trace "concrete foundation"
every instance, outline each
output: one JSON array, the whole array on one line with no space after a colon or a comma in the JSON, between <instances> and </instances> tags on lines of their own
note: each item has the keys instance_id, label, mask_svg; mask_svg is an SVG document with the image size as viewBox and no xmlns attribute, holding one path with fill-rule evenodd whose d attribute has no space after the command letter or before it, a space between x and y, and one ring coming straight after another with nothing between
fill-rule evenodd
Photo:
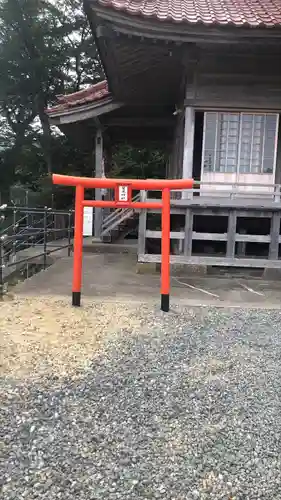
<instances>
[{"instance_id":1,"label":"concrete foundation","mask_svg":"<svg viewBox=\"0 0 281 500\"><path fill-rule=\"evenodd\" d=\"M139 274L157 274L161 271L158 269L157 270L157 265L158 264L149 262L150 263L137 262L136 267L136 273Z\"/></svg>"},{"instance_id":2,"label":"concrete foundation","mask_svg":"<svg viewBox=\"0 0 281 500\"><path fill-rule=\"evenodd\" d=\"M104 254L102 253L111 254L128 254L137 255L137 241L133 240L125 240L121 242L115 243L109 243L95 239L89 238L85 238L83 244L83 253Z\"/></svg>"},{"instance_id":3,"label":"concrete foundation","mask_svg":"<svg viewBox=\"0 0 281 500\"><path fill-rule=\"evenodd\" d=\"M273 281L280 280L281 282L281 269L279 269L265 268L263 272L263 279Z\"/></svg>"},{"instance_id":4,"label":"concrete foundation","mask_svg":"<svg viewBox=\"0 0 281 500\"><path fill-rule=\"evenodd\" d=\"M171 264L171 276L203 276L207 275L207 266L201 265ZM143 262L138 262L136 268L137 274L150 274L161 273L161 263Z\"/></svg>"}]
</instances>

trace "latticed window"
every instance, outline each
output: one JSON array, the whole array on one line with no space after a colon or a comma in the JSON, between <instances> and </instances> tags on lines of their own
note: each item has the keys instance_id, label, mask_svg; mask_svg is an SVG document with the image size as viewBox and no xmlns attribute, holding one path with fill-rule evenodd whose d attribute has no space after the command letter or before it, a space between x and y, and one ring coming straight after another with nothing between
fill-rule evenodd
<instances>
[{"instance_id":1,"label":"latticed window","mask_svg":"<svg viewBox=\"0 0 281 500\"><path fill-rule=\"evenodd\" d=\"M251 173L255 174L270 173L274 172L276 157L276 142L278 127L278 114L272 114L228 113L214 112L205 112L204 117L203 164L204 172L237 173Z\"/></svg>"}]
</instances>

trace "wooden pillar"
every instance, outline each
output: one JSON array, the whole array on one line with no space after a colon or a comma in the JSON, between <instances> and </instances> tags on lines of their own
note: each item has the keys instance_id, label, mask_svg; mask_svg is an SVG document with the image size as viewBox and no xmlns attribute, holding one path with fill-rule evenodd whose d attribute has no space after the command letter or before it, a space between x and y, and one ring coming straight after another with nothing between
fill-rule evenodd
<instances>
[{"instance_id":1,"label":"wooden pillar","mask_svg":"<svg viewBox=\"0 0 281 500\"><path fill-rule=\"evenodd\" d=\"M226 257L232 259L234 259L235 255L235 241L236 233L237 219L237 215L235 210L231 210L229 214L228 219L228 225L227 242Z\"/></svg>"},{"instance_id":2,"label":"wooden pillar","mask_svg":"<svg viewBox=\"0 0 281 500\"><path fill-rule=\"evenodd\" d=\"M276 162L275 177L275 181L274 179L275 184L281 184L281 115L279 115L278 137L277 140L277 151ZM278 190L276 191L277 195L276 197L275 195L275 201L280 202L280 191Z\"/></svg>"},{"instance_id":3,"label":"wooden pillar","mask_svg":"<svg viewBox=\"0 0 281 500\"><path fill-rule=\"evenodd\" d=\"M278 260L279 250L279 245L280 223L280 212L278 211L279 212L274 212L272 213L271 222L270 239L269 252L269 259L272 260Z\"/></svg>"},{"instance_id":4,"label":"wooden pillar","mask_svg":"<svg viewBox=\"0 0 281 500\"><path fill-rule=\"evenodd\" d=\"M278 260L279 254L279 247L280 225L280 220L281 216L280 212L273 212L271 219L270 239L269 252L269 260ZM278 135L277 142L276 170L275 171L275 184L281 185L281 115L279 115ZM278 187L275 191L274 201L280 203L280 197L281 191Z\"/></svg>"},{"instance_id":5,"label":"wooden pillar","mask_svg":"<svg viewBox=\"0 0 281 500\"><path fill-rule=\"evenodd\" d=\"M241 241L237 243L237 256L241 258L244 258L246 255L246 245L247 245L246 241ZM239 230L239 234L246 234L246 230L242 228L242 229Z\"/></svg>"},{"instance_id":6,"label":"wooden pillar","mask_svg":"<svg viewBox=\"0 0 281 500\"><path fill-rule=\"evenodd\" d=\"M191 208L187 208L186 210L185 219L185 230L184 251L184 255L190 257L192 253L192 243L193 223L193 213Z\"/></svg>"},{"instance_id":7,"label":"wooden pillar","mask_svg":"<svg viewBox=\"0 0 281 500\"><path fill-rule=\"evenodd\" d=\"M95 177L99 178L102 177L103 169L103 139L101 129L98 129L96 133L95 140ZM102 223L102 209L96 207L94 217L94 236L99 239L101 235ZM101 189L95 189L95 200L101 200Z\"/></svg>"},{"instance_id":8,"label":"wooden pillar","mask_svg":"<svg viewBox=\"0 0 281 500\"><path fill-rule=\"evenodd\" d=\"M184 134L183 155L182 178L186 179L188 178L192 178L193 170L193 158L194 140L195 118L195 113L194 108L189 106L185 108L184 125ZM189 198L191 193L187 191L183 191L182 198Z\"/></svg>"}]
</instances>

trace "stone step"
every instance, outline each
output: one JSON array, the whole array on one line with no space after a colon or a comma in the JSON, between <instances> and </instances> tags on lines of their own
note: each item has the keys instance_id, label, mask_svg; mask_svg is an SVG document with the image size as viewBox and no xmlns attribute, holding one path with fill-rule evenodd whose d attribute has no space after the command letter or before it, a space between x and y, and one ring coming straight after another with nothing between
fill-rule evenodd
<instances>
[{"instance_id":1,"label":"stone step","mask_svg":"<svg viewBox=\"0 0 281 500\"><path fill-rule=\"evenodd\" d=\"M137 255L137 240L127 240L119 241L115 243L109 243L100 241L93 238L89 238L86 240L84 240L83 249L84 253L91 253L122 254L128 254Z\"/></svg>"}]
</instances>

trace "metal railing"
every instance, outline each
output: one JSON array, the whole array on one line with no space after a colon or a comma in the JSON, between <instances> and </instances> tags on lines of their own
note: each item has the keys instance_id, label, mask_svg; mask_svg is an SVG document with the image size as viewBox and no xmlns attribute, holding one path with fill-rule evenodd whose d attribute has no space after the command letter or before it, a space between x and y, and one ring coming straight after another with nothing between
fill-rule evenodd
<instances>
[{"instance_id":1,"label":"metal railing","mask_svg":"<svg viewBox=\"0 0 281 500\"><path fill-rule=\"evenodd\" d=\"M2 205L0 208L0 296L5 293L8 278L14 270L27 264L35 258L42 258L42 267L46 269L48 256L63 249L67 248L68 257L71 254L74 229L74 210L67 211L55 210L47 207L41 208L30 208ZM36 249L30 251L29 248Z\"/></svg>"}]
</instances>

